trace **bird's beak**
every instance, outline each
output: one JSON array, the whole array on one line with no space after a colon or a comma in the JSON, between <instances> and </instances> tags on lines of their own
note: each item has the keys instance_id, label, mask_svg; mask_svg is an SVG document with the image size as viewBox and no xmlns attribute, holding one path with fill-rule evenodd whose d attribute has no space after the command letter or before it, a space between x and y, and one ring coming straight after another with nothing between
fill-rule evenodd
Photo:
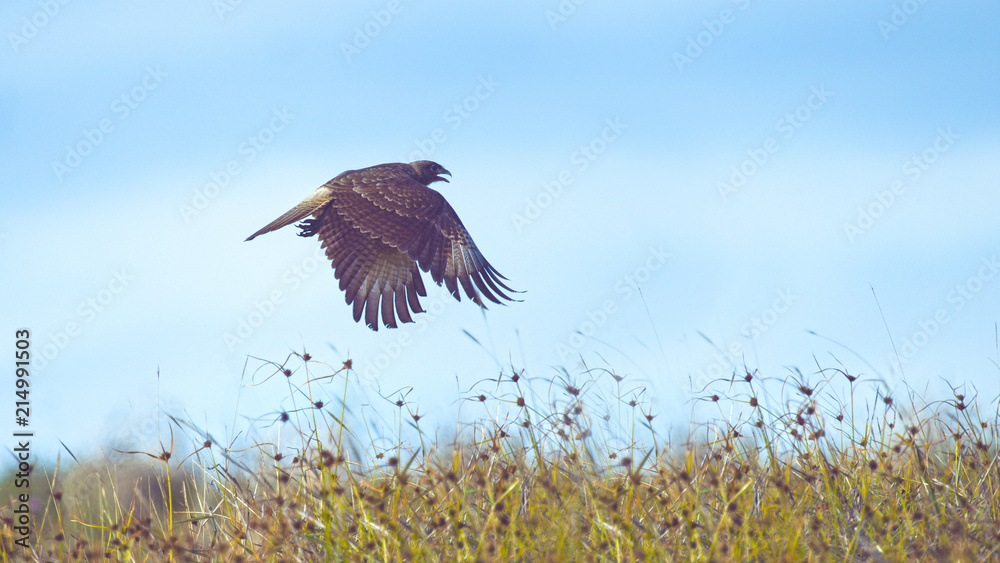
<instances>
[{"instance_id":1,"label":"bird's beak","mask_svg":"<svg viewBox=\"0 0 1000 563\"><path fill-rule=\"evenodd\" d=\"M449 180L444 178L439 175L438 178L441 180L447 182L445 183L450 183L450 181ZM441 173L444 174L448 174L446 175L451 176L451 174L449 171L445 170Z\"/></svg>"}]
</instances>

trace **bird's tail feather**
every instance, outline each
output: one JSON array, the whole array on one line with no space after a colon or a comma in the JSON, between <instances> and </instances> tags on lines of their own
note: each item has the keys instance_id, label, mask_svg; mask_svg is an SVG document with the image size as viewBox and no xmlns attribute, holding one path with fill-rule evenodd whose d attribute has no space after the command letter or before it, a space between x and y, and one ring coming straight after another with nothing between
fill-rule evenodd
<instances>
[{"instance_id":1,"label":"bird's tail feather","mask_svg":"<svg viewBox=\"0 0 1000 563\"><path fill-rule=\"evenodd\" d=\"M247 242L262 234L276 230L287 225L298 221L317 211L327 201L326 199L310 198L305 200L281 216L265 226L247 238Z\"/></svg>"}]
</instances>

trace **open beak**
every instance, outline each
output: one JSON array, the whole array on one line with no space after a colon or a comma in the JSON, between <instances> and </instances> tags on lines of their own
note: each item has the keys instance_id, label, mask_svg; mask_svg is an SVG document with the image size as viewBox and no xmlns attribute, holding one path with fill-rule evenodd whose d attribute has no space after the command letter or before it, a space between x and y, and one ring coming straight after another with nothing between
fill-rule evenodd
<instances>
[{"instance_id":1,"label":"open beak","mask_svg":"<svg viewBox=\"0 0 1000 563\"><path fill-rule=\"evenodd\" d=\"M450 181L449 180L438 175L438 179L439 179L446 182L446 183L450 183ZM448 174L446 175L451 176L451 174L449 171L445 170L441 173L444 174Z\"/></svg>"}]
</instances>

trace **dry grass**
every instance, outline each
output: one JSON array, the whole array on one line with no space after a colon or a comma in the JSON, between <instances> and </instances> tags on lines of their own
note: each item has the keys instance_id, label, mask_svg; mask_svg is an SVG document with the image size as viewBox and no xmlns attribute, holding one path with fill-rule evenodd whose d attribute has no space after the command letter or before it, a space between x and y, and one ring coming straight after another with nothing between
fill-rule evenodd
<instances>
[{"instance_id":1,"label":"dry grass","mask_svg":"<svg viewBox=\"0 0 1000 563\"><path fill-rule=\"evenodd\" d=\"M240 455L198 434L190 423L174 420L174 430L194 443L185 456L166 450L89 463L46 474L51 491L36 511L33 553L12 545L11 506L3 508L2 560L231 561L1000 561L1000 472L997 447L998 413L980 411L976 400L956 391L944 401L921 404L914 395L896 398L881 394L880 386L839 369L769 380L749 372L717 384L720 394L701 397L702 405L718 405L719 419L695 427L683 443L673 445L659 433L642 388L629 388L627 379L607 370L587 370L578 386L566 375L551 381L531 380L526 373L506 372L465 399L483 414L448 444L428 437L405 394L392 399L397 433L393 447L378 447L367 429L345 422L350 363L334 368L300 354L273 368L274 377L284 377L306 407L275 415L296 440L295 449L260 443L251 452L256 468L245 467L248 451ZM316 397L342 385L340 406L333 408ZM140 469L139 459L151 459L153 468Z\"/></svg>"}]
</instances>

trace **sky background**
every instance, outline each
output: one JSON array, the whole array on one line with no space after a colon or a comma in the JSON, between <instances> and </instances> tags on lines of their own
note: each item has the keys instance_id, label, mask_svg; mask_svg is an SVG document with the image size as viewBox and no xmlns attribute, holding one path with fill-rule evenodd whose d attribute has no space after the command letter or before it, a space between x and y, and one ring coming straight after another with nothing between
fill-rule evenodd
<instances>
[{"instance_id":1,"label":"sky background","mask_svg":"<svg viewBox=\"0 0 1000 563\"><path fill-rule=\"evenodd\" d=\"M1000 314L1000 5L995 2L686 1L682 2L343 2L180 1L167 3L46 1L5 3L0 10L5 45L0 50L0 288L0 355L12 357L15 329L30 328L33 357L31 424L38 454L56 455L60 440L80 456L112 442L147 447L169 437L161 414L178 412L209 428L220 442L235 439L252 422L265 430L289 402L286 382L262 379L271 371L256 358L278 362L303 349L336 367L350 357L374 410L388 404L377 397L404 387L431 425L452 425L469 390L513 365L534 377L586 380L582 365L607 368L646 388L661 427L685 426L705 384L745 365L775 379L835 366L885 381L892 394L914 389L947 399L947 383L973 385L987 403L999 395L997 325ZM481 312L430 283L420 323L375 333L355 323L316 240L298 238L290 227L244 243L244 239L343 170L421 158L436 160L453 172L451 184L436 184L462 218L484 255L523 293L522 302ZM4 425L14 431L12 396Z\"/></svg>"}]
</instances>

